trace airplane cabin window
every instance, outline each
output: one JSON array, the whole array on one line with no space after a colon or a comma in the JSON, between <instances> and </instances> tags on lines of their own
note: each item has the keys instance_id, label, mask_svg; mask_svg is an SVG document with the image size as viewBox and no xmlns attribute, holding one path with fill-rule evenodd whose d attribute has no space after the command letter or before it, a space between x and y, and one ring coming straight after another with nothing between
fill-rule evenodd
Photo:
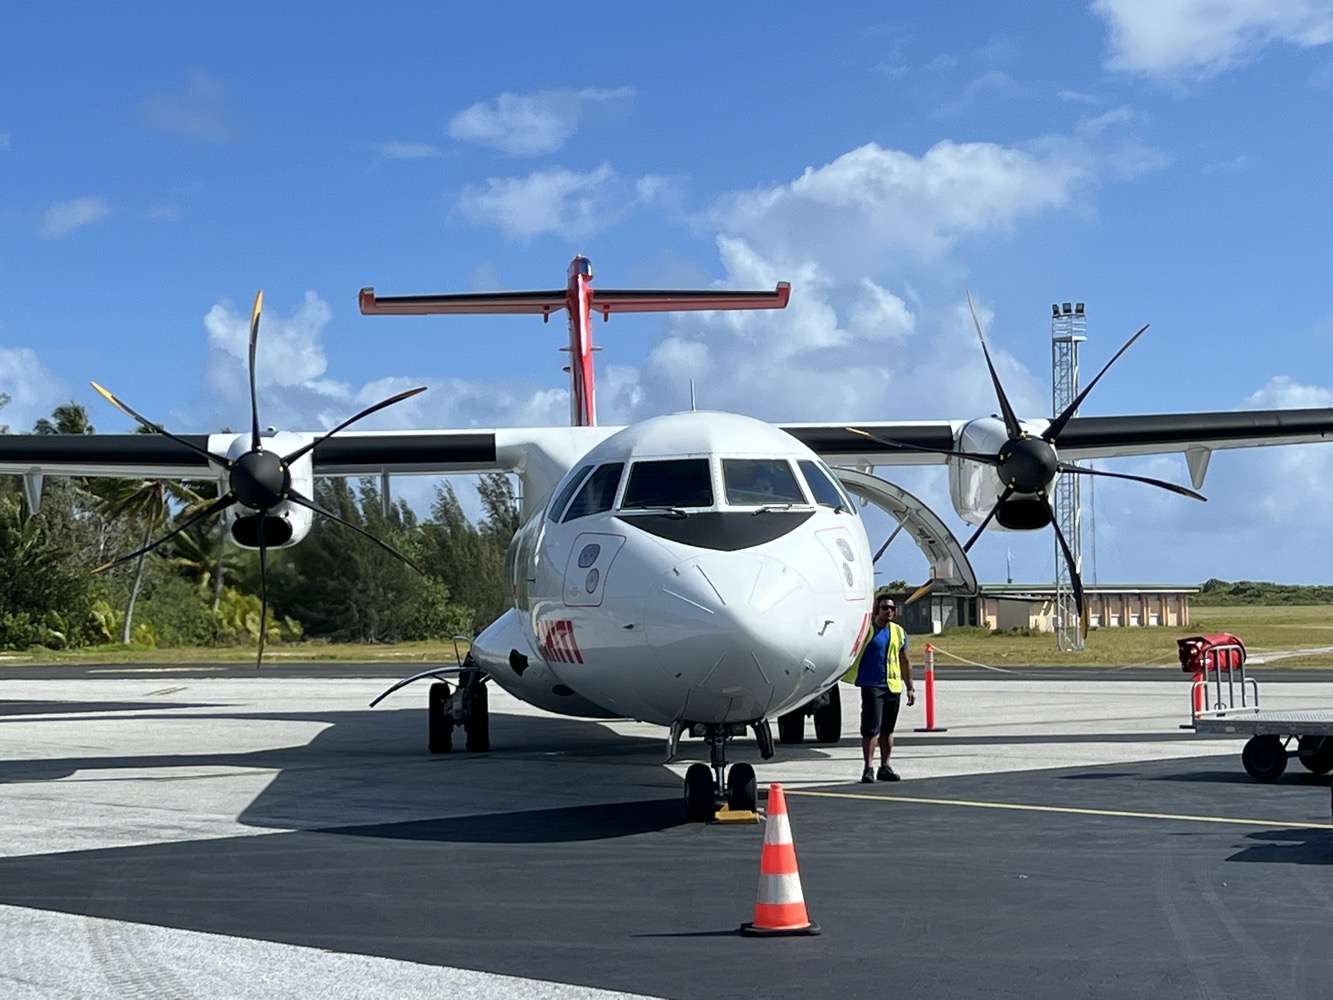
<instances>
[{"instance_id":1,"label":"airplane cabin window","mask_svg":"<svg viewBox=\"0 0 1333 1000\"><path fill-rule=\"evenodd\" d=\"M808 460L801 460L799 465L818 504L834 508L842 507L849 512L855 514L855 507L832 475L819 463Z\"/></svg>"},{"instance_id":2,"label":"airplane cabin window","mask_svg":"<svg viewBox=\"0 0 1333 1000\"><path fill-rule=\"evenodd\" d=\"M701 458L635 462L632 466L621 508L686 508L709 507L713 506L713 493L708 459Z\"/></svg>"},{"instance_id":3,"label":"airplane cabin window","mask_svg":"<svg viewBox=\"0 0 1333 1000\"><path fill-rule=\"evenodd\" d=\"M579 469L555 498L548 509L548 518L552 521L559 521L561 513L576 490L582 483L594 466L586 465Z\"/></svg>"},{"instance_id":4,"label":"airplane cabin window","mask_svg":"<svg viewBox=\"0 0 1333 1000\"><path fill-rule=\"evenodd\" d=\"M597 468L584 484L563 516L562 521L569 521L576 518L606 511L612 508L624 464L619 462L602 465Z\"/></svg>"},{"instance_id":5,"label":"airplane cabin window","mask_svg":"<svg viewBox=\"0 0 1333 1000\"><path fill-rule=\"evenodd\" d=\"M788 461L784 459L722 459L722 470L727 503L734 505L800 504L808 503Z\"/></svg>"}]
</instances>

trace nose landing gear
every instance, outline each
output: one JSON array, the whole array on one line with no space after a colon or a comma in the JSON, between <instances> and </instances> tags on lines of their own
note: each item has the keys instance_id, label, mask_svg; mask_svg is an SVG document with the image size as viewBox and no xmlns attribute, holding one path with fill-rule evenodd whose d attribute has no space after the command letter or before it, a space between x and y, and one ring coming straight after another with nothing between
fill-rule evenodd
<instances>
[{"instance_id":1,"label":"nose landing gear","mask_svg":"<svg viewBox=\"0 0 1333 1000\"><path fill-rule=\"evenodd\" d=\"M710 748L710 764L694 763L687 770L684 782L684 804L687 822L757 822L757 786L754 768L743 761L732 766L727 774L726 744L733 736L744 734L745 724L694 724L689 728L692 733L703 736ZM766 720L754 724L762 755L766 759L773 755L773 741Z\"/></svg>"}]
</instances>

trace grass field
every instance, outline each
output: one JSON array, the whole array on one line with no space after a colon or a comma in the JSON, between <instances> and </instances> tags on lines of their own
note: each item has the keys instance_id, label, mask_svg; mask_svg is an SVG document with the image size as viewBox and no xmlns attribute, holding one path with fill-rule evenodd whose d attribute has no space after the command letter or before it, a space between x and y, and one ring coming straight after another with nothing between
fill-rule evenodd
<instances>
[{"instance_id":1,"label":"grass field","mask_svg":"<svg viewBox=\"0 0 1333 1000\"><path fill-rule=\"evenodd\" d=\"M1056 649L1055 637L1050 633L1029 635L993 634L983 629L954 629L937 636L913 637L914 663L920 665L926 640L934 644L936 666L962 662L997 666L1098 665L1179 667L1177 639L1188 636L1228 632L1243 640L1248 656L1327 648L1328 652L1310 652L1294 656L1284 656L1267 665L1272 668L1333 668L1333 605L1267 606L1195 607L1190 610L1191 624L1186 627L1130 627L1091 630L1082 652L1061 652Z\"/></svg>"},{"instance_id":2,"label":"grass field","mask_svg":"<svg viewBox=\"0 0 1333 1000\"><path fill-rule=\"evenodd\" d=\"M1264 668L1333 668L1333 605L1192 607L1190 627L1130 627L1094 630L1088 635L1084 652L1058 652L1053 634L994 634L981 629L952 629L938 636L912 636L913 663L921 667L925 642L933 643L936 667L965 663L1001 666L1159 666L1178 669L1177 638L1227 631L1243 639L1250 656L1280 652L1329 649L1282 657ZM255 648L142 649L108 646L68 652L40 651L0 654L0 666L69 662L124 663L158 663L253 662ZM266 648L265 661L311 662L330 661L397 661L406 664L455 663L455 649L451 643L423 643L372 645L311 642L291 645L273 644Z\"/></svg>"}]
</instances>

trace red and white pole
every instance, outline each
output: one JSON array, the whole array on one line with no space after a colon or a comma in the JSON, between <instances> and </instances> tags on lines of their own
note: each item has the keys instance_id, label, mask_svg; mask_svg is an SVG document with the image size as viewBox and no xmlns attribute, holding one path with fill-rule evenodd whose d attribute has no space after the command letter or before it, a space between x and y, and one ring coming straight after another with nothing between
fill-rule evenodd
<instances>
[{"instance_id":1,"label":"red and white pole","mask_svg":"<svg viewBox=\"0 0 1333 1000\"><path fill-rule=\"evenodd\" d=\"M934 646L930 643L925 644L925 661L924 674L926 726L917 728L913 731L922 732L940 732L947 731L947 727L939 727L935 725L935 697L934 674Z\"/></svg>"}]
</instances>

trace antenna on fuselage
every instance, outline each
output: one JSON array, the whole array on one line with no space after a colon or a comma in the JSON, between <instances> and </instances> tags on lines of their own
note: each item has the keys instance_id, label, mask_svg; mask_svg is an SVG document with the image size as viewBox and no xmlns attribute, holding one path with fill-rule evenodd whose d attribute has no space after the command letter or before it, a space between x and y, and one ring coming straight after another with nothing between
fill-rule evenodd
<instances>
[{"instance_id":1,"label":"antenna on fuselage","mask_svg":"<svg viewBox=\"0 0 1333 1000\"><path fill-rule=\"evenodd\" d=\"M360 311L366 315L428 315L435 314L540 313L546 319L558 309L567 309L570 330L571 422L575 427L596 425L591 333L591 315L600 313L605 322L613 313L785 309L790 297L790 282L779 282L773 291L592 289L592 264L580 254L570 263L567 288L557 290L378 297L372 287L362 288L359 294Z\"/></svg>"},{"instance_id":2,"label":"antenna on fuselage","mask_svg":"<svg viewBox=\"0 0 1333 1000\"><path fill-rule=\"evenodd\" d=\"M695 383L692 377L689 382L690 392L690 412L697 412L697 408L695 394Z\"/></svg>"}]
</instances>

